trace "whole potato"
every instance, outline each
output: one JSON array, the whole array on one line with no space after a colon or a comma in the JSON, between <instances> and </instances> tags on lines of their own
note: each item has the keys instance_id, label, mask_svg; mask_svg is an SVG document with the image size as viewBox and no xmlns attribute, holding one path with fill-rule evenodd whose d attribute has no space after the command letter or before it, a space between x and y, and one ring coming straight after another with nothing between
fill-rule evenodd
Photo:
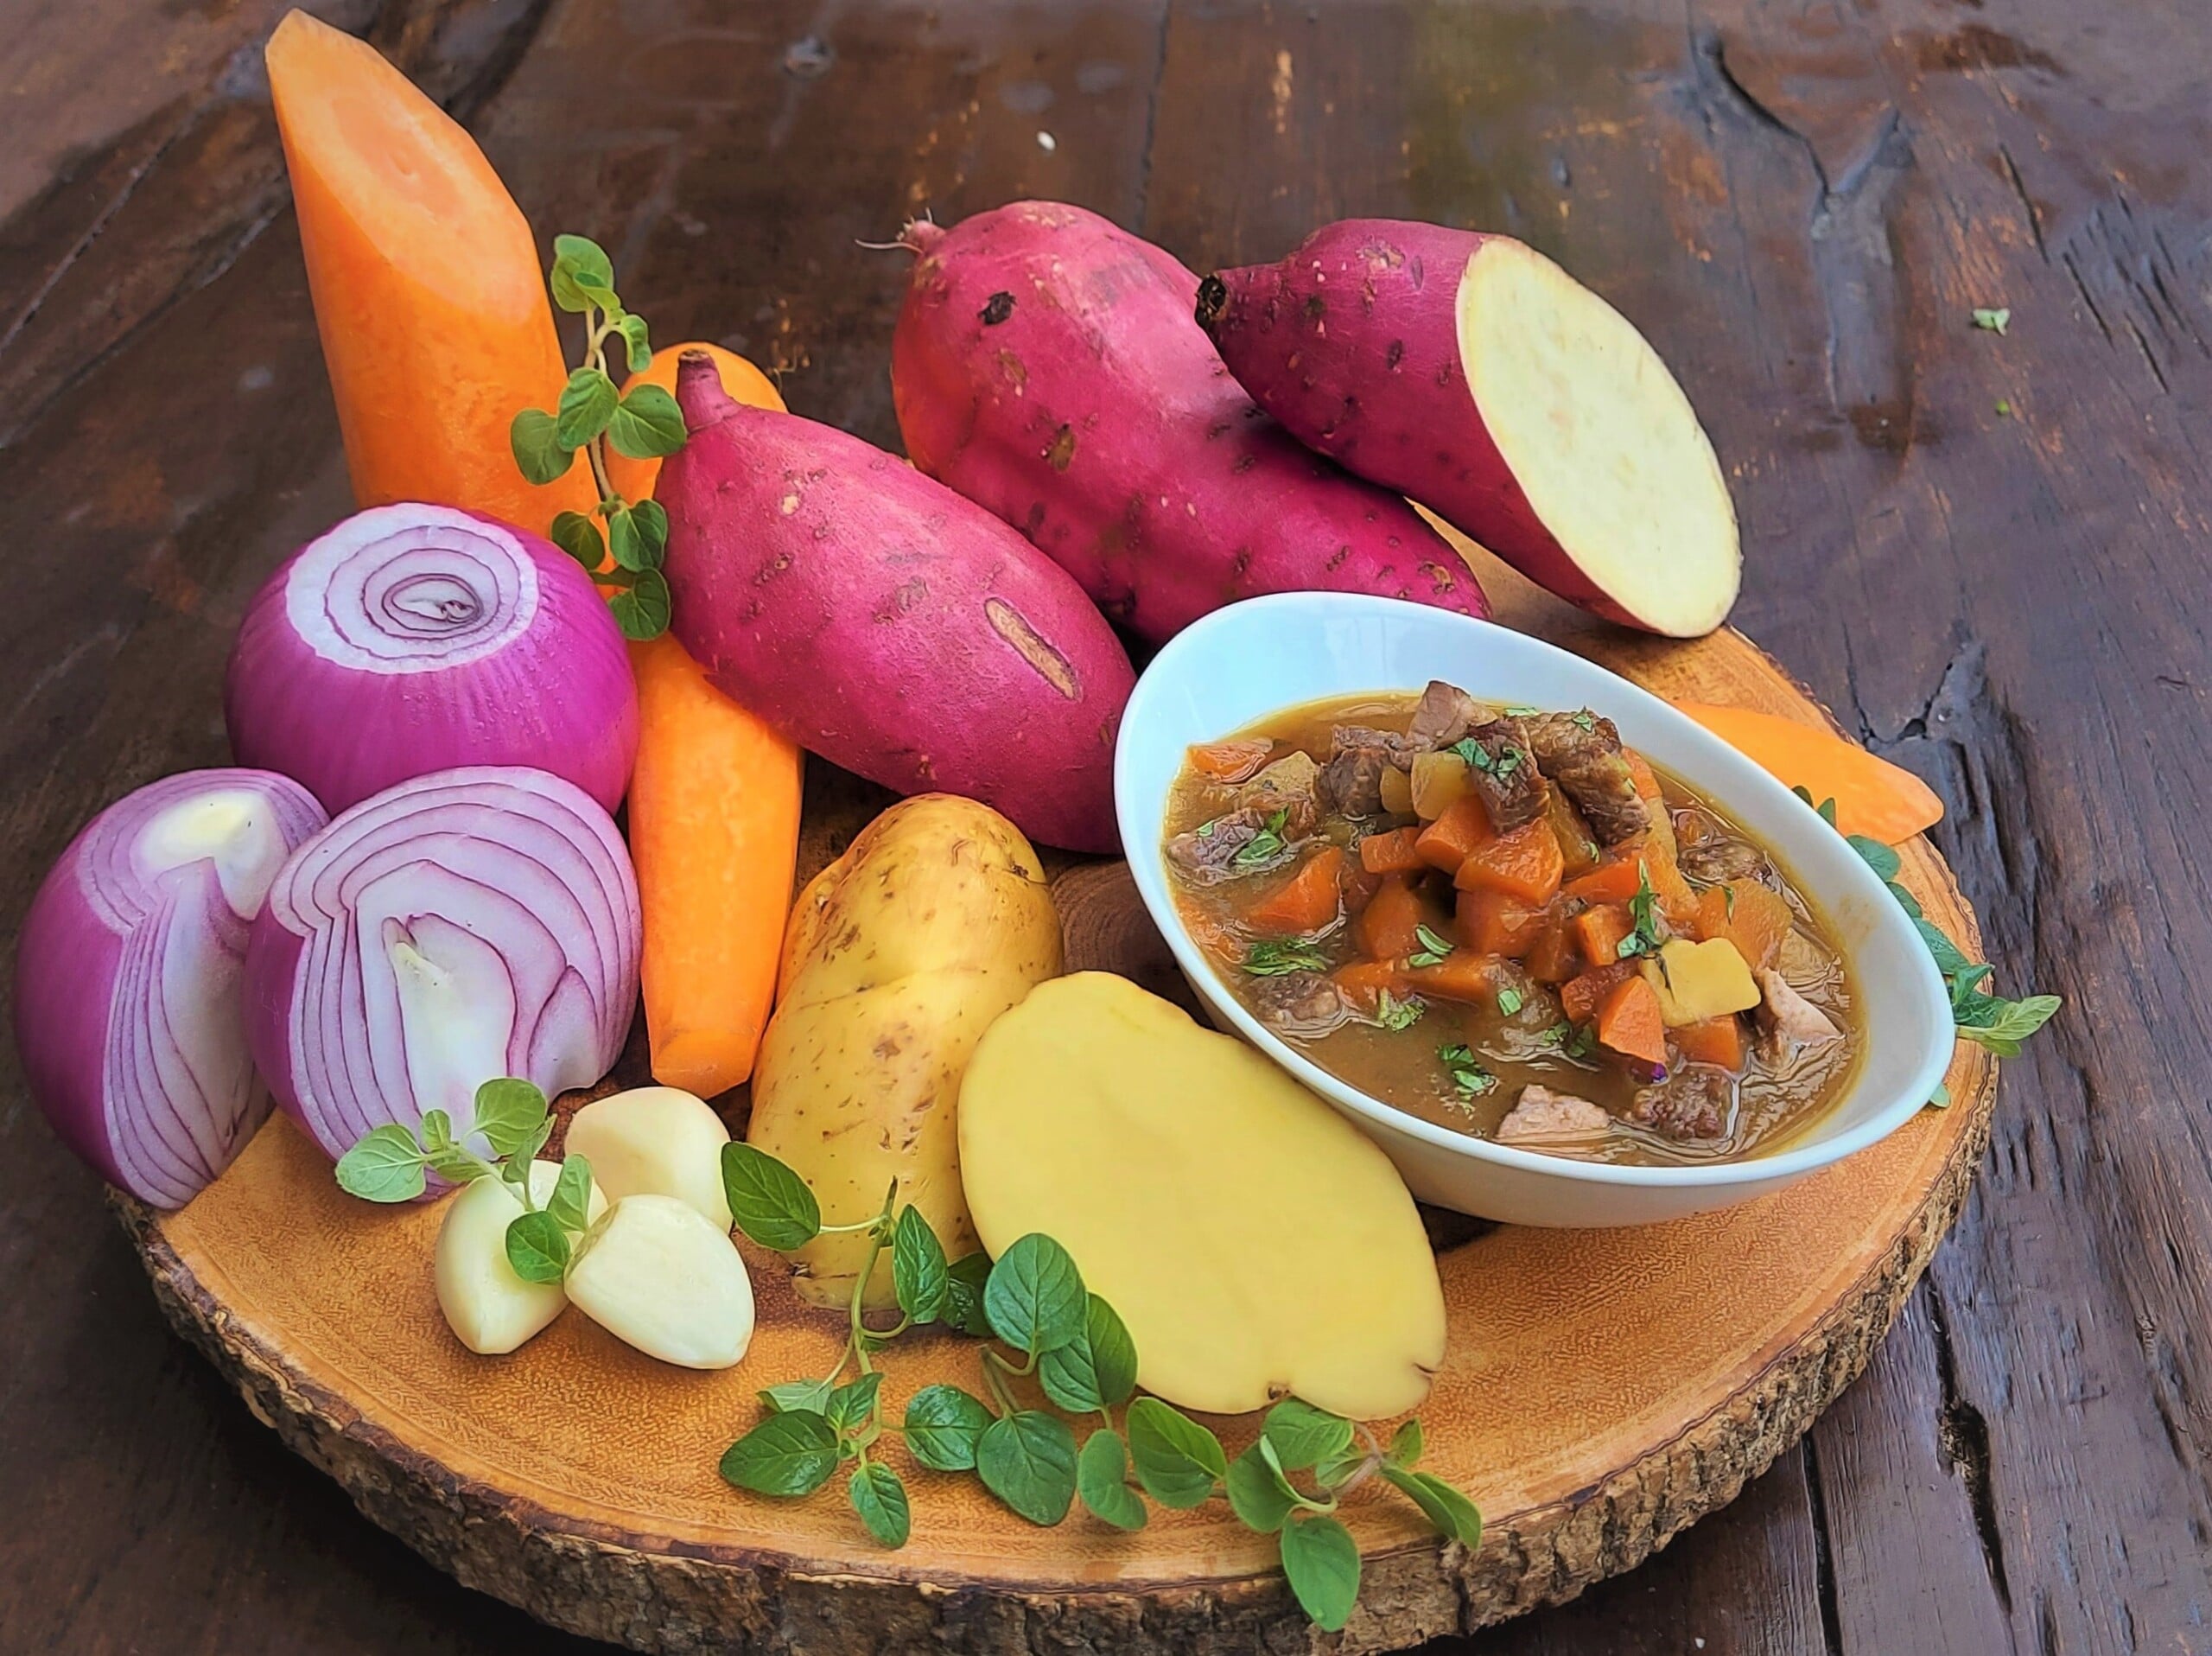
<instances>
[{"instance_id":1,"label":"whole potato","mask_svg":"<svg viewBox=\"0 0 2212 1656\"><path fill-rule=\"evenodd\" d=\"M1059 921L1037 854L1014 825L986 806L952 795L931 794L906 799L882 813L799 895L787 929L778 1007L766 1033L755 1075L747 1142L791 1166L816 1193L826 1224L846 1224L874 1216L892 1184L931 1222L950 1259L975 1250L978 1239L960 1184L956 1111L960 1086L974 1048L989 1024L1063 964ZM865 1232L822 1236L794 1256L801 1296L817 1304L845 1304L870 1247ZM893 1304L887 1251L869 1279L864 1303L874 1309Z\"/></svg>"}]
</instances>

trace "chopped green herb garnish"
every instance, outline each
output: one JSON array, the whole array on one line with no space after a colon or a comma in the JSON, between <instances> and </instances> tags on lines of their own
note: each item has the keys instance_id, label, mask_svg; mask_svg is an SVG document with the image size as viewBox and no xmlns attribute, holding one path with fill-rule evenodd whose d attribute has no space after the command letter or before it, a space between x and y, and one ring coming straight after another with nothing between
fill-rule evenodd
<instances>
[{"instance_id":1,"label":"chopped green herb garnish","mask_svg":"<svg viewBox=\"0 0 2212 1656\"><path fill-rule=\"evenodd\" d=\"M1499 990L1497 997L1497 1009L1502 1016L1509 1017L1515 1016L1521 1010L1524 1003L1523 997L1517 990L1509 987Z\"/></svg>"},{"instance_id":2,"label":"chopped green herb garnish","mask_svg":"<svg viewBox=\"0 0 2212 1656\"><path fill-rule=\"evenodd\" d=\"M1330 964L1325 954L1317 945L1274 939L1262 939L1251 944L1242 967L1249 975L1266 977L1285 976L1299 971L1325 971Z\"/></svg>"},{"instance_id":3,"label":"chopped green herb garnish","mask_svg":"<svg viewBox=\"0 0 2212 1656\"><path fill-rule=\"evenodd\" d=\"M1634 928L1617 946L1617 958L1623 959L1656 953L1664 939L1654 891L1649 878L1647 865L1639 860L1639 889L1629 903Z\"/></svg>"},{"instance_id":4,"label":"chopped green herb garnish","mask_svg":"<svg viewBox=\"0 0 2212 1656\"><path fill-rule=\"evenodd\" d=\"M1489 752L1471 736L1453 744L1448 751L1457 754L1470 768L1487 773L1492 769L1494 761Z\"/></svg>"},{"instance_id":5,"label":"chopped green herb garnish","mask_svg":"<svg viewBox=\"0 0 2212 1656\"><path fill-rule=\"evenodd\" d=\"M1269 861L1285 848L1285 834L1287 820L1287 808L1276 810L1267 820L1265 826L1233 855L1233 865L1242 868L1249 868Z\"/></svg>"},{"instance_id":6,"label":"chopped green herb garnish","mask_svg":"<svg viewBox=\"0 0 2212 1656\"><path fill-rule=\"evenodd\" d=\"M1586 733L1594 733L1596 726L1595 715L1586 710L1578 711L1570 716L1572 723Z\"/></svg>"},{"instance_id":7,"label":"chopped green herb garnish","mask_svg":"<svg viewBox=\"0 0 2212 1656\"><path fill-rule=\"evenodd\" d=\"M1432 966L1440 964L1452 952L1454 946L1423 924L1416 927L1416 937L1421 946L1421 951L1408 957L1408 965L1416 967Z\"/></svg>"},{"instance_id":8,"label":"chopped green herb garnish","mask_svg":"<svg viewBox=\"0 0 2212 1656\"><path fill-rule=\"evenodd\" d=\"M1215 834L1217 825L1217 821L1211 819L1200 824L1194 831L1200 839L1211 839Z\"/></svg>"},{"instance_id":9,"label":"chopped green herb garnish","mask_svg":"<svg viewBox=\"0 0 2212 1656\"><path fill-rule=\"evenodd\" d=\"M1836 802L1833 798L1815 804L1810 792L1802 785L1792 785L1791 792L1807 805L1815 808L1822 819L1832 827L1835 826L1837 819Z\"/></svg>"},{"instance_id":10,"label":"chopped green herb garnish","mask_svg":"<svg viewBox=\"0 0 2212 1656\"><path fill-rule=\"evenodd\" d=\"M1395 1032L1408 1029L1422 1016L1426 1009L1425 1003L1415 997L1399 1001L1386 989L1379 991L1375 1021L1381 1028Z\"/></svg>"},{"instance_id":11,"label":"chopped green herb garnish","mask_svg":"<svg viewBox=\"0 0 2212 1656\"><path fill-rule=\"evenodd\" d=\"M1438 1056L1451 1074L1455 1087L1463 1098L1471 1098L1488 1092L1497 1085L1497 1078L1480 1064L1472 1050L1465 1043L1453 1043L1439 1048Z\"/></svg>"},{"instance_id":12,"label":"chopped green herb garnish","mask_svg":"<svg viewBox=\"0 0 2212 1656\"><path fill-rule=\"evenodd\" d=\"M1734 883L1731 882L1723 884L1722 889L1724 895L1724 912L1726 918L1732 919L1733 911L1736 902L1736 891Z\"/></svg>"},{"instance_id":13,"label":"chopped green herb garnish","mask_svg":"<svg viewBox=\"0 0 2212 1656\"><path fill-rule=\"evenodd\" d=\"M1535 707L1525 705L1509 705L1503 710L1507 717L1523 718L1538 717L1542 710Z\"/></svg>"},{"instance_id":14,"label":"chopped green herb garnish","mask_svg":"<svg viewBox=\"0 0 2212 1656\"><path fill-rule=\"evenodd\" d=\"M1510 747L1503 747L1497 758L1493 773L1498 780L1503 781L1516 773L1522 764L1523 756L1518 750Z\"/></svg>"},{"instance_id":15,"label":"chopped green herb garnish","mask_svg":"<svg viewBox=\"0 0 2212 1656\"><path fill-rule=\"evenodd\" d=\"M1556 1048L1565 1056L1573 1060L1586 1058L1595 1049L1596 1041L1592 1030L1563 1021L1547 1028L1540 1039Z\"/></svg>"},{"instance_id":16,"label":"chopped green herb garnish","mask_svg":"<svg viewBox=\"0 0 2212 1656\"><path fill-rule=\"evenodd\" d=\"M1987 308L1975 307L1971 313L1975 328L2005 335L2007 331L2011 313L2008 307Z\"/></svg>"}]
</instances>

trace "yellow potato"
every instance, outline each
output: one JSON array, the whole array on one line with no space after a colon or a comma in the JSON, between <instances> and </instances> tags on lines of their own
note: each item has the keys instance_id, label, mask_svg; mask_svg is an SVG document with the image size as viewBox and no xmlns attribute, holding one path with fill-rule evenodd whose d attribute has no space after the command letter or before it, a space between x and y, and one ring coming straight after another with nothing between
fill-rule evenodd
<instances>
[{"instance_id":1,"label":"yellow potato","mask_svg":"<svg viewBox=\"0 0 2212 1656\"><path fill-rule=\"evenodd\" d=\"M1029 1232L1046 1232L1071 1252L1089 1287L1115 1306L1135 1339L1141 1385L1170 1402L1206 1412L1247 1412L1287 1394L1357 1419L1391 1416L1420 1404L1445 1350L1445 1310L1434 1261L1412 1198L1385 1155L1346 1120L1249 1046L1198 1027L1180 1010L1111 973L1085 972L1042 984L988 1029L969 1067L959 1108L960 1167L982 1243L995 1256Z\"/></svg>"},{"instance_id":2,"label":"yellow potato","mask_svg":"<svg viewBox=\"0 0 2212 1656\"><path fill-rule=\"evenodd\" d=\"M950 1258L975 1250L977 1238L962 1192L956 1118L961 1080L976 1042L995 1019L1062 965L1060 924L1036 854L1015 826L983 805L949 795L923 795L892 806L800 894L787 929L779 1004L764 1037L754 1079L747 1142L791 1165L814 1190L827 1224L851 1223L876 1214L891 1184L931 1222ZM844 1304L868 1252L864 1233L822 1237L795 1256L801 1296L817 1304ZM887 1253L869 1279L867 1305L893 1304Z\"/></svg>"}]
</instances>

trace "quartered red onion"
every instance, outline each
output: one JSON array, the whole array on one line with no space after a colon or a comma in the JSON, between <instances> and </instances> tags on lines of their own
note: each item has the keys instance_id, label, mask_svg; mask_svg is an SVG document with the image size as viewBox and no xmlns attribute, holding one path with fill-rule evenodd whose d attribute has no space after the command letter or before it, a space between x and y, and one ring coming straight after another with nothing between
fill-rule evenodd
<instances>
[{"instance_id":1,"label":"quartered red onion","mask_svg":"<svg viewBox=\"0 0 2212 1656\"><path fill-rule=\"evenodd\" d=\"M624 794L637 747L639 714L623 639L595 585L576 563L546 540L457 508L403 502L360 511L295 554L257 593L245 615L227 669L225 717L239 761L294 776L335 812L408 778L464 765L531 766L569 779L611 812Z\"/></svg>"},{"instance_id":2,"label":"quartered red onion","mask_svg":"<svg viewBox=\"0 0 2212 1656\"><path fill-rule=\"evenodd\" d=\"M33 1097L64 1141L112 1184L159 1207L180 1207L227 1166L268 1113L270 1102L249 1060L240 992L249 928L287 856L326 820L308 792L286 777L250 769L219 769L181 774L150 784L106 809L77 836L39 888L19 937L14 1012L17 1042Z\"/></svg>"},{"instance_id":3,"label":"quartered red onion","mask_svg":"<svg viewBox=\"0 0 2212 1656\"><path fill-rule=\"evenodd\" d=\"M614 1064L633 1018L642 932L638 892L627 851L610 817L576 786L539 769L478 766L410 779L345 812L305 844L278 875L252 933L246 959L247 1035L254 1060L278 1102L334 1158L387 1121L415 1127L427 1109L444 1109L460 1138L471 1131L476 1087L495 1077L524 1077L550 1096L595 1081Z\"/></svg>"}]
</instances>

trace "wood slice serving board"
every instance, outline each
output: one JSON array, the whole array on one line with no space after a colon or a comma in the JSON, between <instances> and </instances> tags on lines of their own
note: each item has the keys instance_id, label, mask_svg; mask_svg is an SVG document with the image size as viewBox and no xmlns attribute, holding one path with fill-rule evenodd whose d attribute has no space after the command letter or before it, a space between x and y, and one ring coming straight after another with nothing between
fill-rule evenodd
<instances>
[{"instance_id":1,"label":"wood slice serving board","mask_svg":"<svg viewBox=\"0 0 2212 1656\"><path fill-rule=\"evenodd\" d=\"M1429 1467L1475 1496L1490 1525L1476 1552L1428 1537L1402 1503L1355 1494L1344 1513L1366 1559L1361 1603L1340 1636L1312 1633L1274 1567L1273 1540L1241 1529L1219 1500L1122 1536L1077 1513L1056 1530L1036 1529L995 1504L973 1480L909 1468L913 1538L895 1554L872 1543L834 1488L799 1502L740 1494L717 1477L720 1452L758 1417L756 1387L827 1370L842 1335L840 1318L798 1304L776 1258L751 1251L761 1322L746 1362L724 1374L683 1373L641 1357L573 1312L511 1358L474 1358L449 1335L435 1302L429 1266L437 1209L378 1210L340 1195L321 1156L280 1116L217 1183L175 1214L120 1204L168 1318L234 1382L256 1415L343 1485L363 1513L461 1580L567 1628L652 1652L1217 1653L1394 1650L1563 1599L1638 1562L1761 1472L1862 1369L1950 1222L1987 1137L1996 1067L1979 1048L1963 1044L1948 1077L1953 1108L1923 1112L1885 1142L1786 1191L1726 1211L1653 1227L1569 1232L1433 1219L1450 1318L1449 1355L1423 1411ZM1821 710L1738 634L1674 645L1589 629L1514 585L1506 615L1659 691L1821 720ZM1055 870L1072 967L1108 967L1189 1001L1120 863L1065 863ZM942 1379L979 1389L974 1343L936 1334L902 1339L886 1358L890 1417L913 1389ZM882 800L846 778L815 778L801 875L821 866ZM1939 857L1923 842L1904 848L1903 880L1946 932L1977 950L1975 922ZM1217 1422L1234 1454L1252 1435L1250 1420ZM742 1093L722 1102L741 1124Z\"/></svg>"}]
</instances>

